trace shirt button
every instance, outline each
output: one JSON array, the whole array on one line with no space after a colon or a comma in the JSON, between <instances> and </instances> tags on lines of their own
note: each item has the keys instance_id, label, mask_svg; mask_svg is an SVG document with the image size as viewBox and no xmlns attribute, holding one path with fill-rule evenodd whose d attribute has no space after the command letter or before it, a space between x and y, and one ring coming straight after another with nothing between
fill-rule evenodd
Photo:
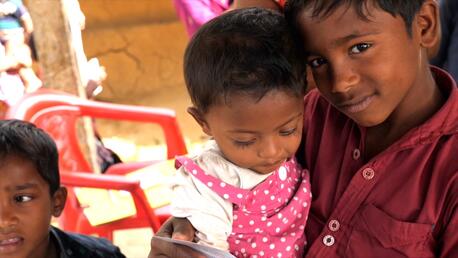
<instances>
[{"instance_id":1,"label":"shirt button","mask_svg":"<svg viewBox=\"0 0 458 258\"><path fill-rule=\"evenodd\" d=\"M338 231L340 228L340 224L338 220L331 220L328 225L329 229L334 232Z\"/></svg>"},{"instance_id":2,"label":"shirt button","mask_svg":"<svg viewBox=\"0 0 458 258\"><path fill-rule=\"evenodd\" d=\"M358 149L354 149L353 152L353 158L354 160L358 160L360 158L361 154L360 150Z\"/></svg>"},{"instance_id":3,"label":"shirt button","mask_svg":"<svg viewBox=\"0 0 458 258\"><path fill-rule=\"evenodd\" d=\"M365 168L362 172L363 177L367 180L369 180L373 179L375 175L375 171L371 168Z\"/></svg>"},{"instance_id":4,"label":"shirt button","mask_svg":"<svg viewBox=\"0 0 458 258\"><path fill-rule=\"evenodd\" d=\"M330 235L327 235L323 237L323 241L324 245L328 246L328 247L332 246L335 242L335 241L334 237Z\"/></svg>"}]
</instances>

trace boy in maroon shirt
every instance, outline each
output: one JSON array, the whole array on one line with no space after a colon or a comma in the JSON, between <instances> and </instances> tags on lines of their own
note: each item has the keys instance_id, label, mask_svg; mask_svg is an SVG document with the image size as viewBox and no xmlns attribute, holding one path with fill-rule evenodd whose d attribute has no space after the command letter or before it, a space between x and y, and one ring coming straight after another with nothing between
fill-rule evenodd
<instances>
[{"instance_id":1,"label":"boy in maroon shirt","mask_svg":"<svg viewBox=\"0 0 458 258\"><path fill-rule=\"evenodd\" d=\"M325 0L289 0L285 10L286 16L301 37L318 90L311 91L306 97L303 144L297 156L310 171L313 197L311 210L305 231L308 238L307 257L458 257L458 164L456 157L458 150L458 93L455 82L446 72L429 66L427 51L435 46L439 39L438 8L435 0L361 1ZM187 221L173 219L164 228L163 233L172 232L174 238L189 239L192 234ZM160 254L169 255L174 247L153 242L150 257Z\"/></svg>"}]
</instances>

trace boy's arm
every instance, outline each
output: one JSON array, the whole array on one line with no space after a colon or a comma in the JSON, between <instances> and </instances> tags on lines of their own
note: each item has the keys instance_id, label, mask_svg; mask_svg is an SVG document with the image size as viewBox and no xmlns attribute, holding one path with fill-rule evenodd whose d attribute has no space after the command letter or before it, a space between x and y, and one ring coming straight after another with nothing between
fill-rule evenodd
<instances>
[{"instance_id":1,"label":"boy's arm","mask_svg":"<svg viewBox=\"0 0 458 258\"><path fill-rule=\"evenodd\" d=\"M32 19L29 13L28 12L23 15L22 15L20 19L21 21L22 26L24 30L25 36L26 34L26 39L28 38L33 31L33 24Z\"/></svg>"}]
</instances>

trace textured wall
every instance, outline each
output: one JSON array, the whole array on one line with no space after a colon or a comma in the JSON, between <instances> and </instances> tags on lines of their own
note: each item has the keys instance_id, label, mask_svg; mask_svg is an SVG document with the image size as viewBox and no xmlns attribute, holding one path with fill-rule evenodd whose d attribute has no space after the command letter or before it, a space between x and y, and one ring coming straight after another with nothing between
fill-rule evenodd
<instances>
[{"instance_id":1,"label":"textured wall","mask_svg":"<svg viewBox=\"0 0 458 258\"><path fill-rule=\"evenodd\" d=\"M80 0L81 7L87 18L87 26L83 33L83 39L86 53L88 57L98 57L101 63L107 68L108 78L105 84L105 89L100 98L120 102L131 102L137 97L141 97L153 93L156 89L176 87L183 84L182 73L182 56L187 40L184 28L178 20L170 0L137 0L133 1L117 0Z\"/></svg>"},{"instance_id":2,"label":"textured wall","mask_svg":"<svg viewBox=\"0 0 458 258\"><path fill-rule=\"evenodd\" d=\"M170 107L177 111L178 119L185 136L193 141L201 139L202 135L201 130L186 112L186 107L190 105L184 85L182 73L182 58L188 39L184 27L178 19L172 4L172 0L80 0L81 7L86 16L86 28L83 32L83 39L86 55L90 57L98 57L101 64L106 66L108 77L104 84L104 90L98 99L105 101L142 105ZM156 136L145 134L140 134L136 132L151 132L150 127L141 125L133 132L130 126L119 123L112 126L113 123L100 123L102 128L109 128L102 133L105 137L115 136L135 138L137 144L157 143ZM115 129L109 130L110 126Z\"/></svg>"}]
</instances>

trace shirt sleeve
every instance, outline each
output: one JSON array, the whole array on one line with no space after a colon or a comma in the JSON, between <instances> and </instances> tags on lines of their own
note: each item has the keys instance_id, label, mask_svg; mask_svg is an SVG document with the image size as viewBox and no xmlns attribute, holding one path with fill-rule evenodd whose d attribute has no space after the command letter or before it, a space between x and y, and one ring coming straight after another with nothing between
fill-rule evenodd
<instances>
[{"instance_id":1,"label":"shirt sleeve","mask_svg":"<svg viewBox=\"0 0 458 258\"><path fill-rule=\"evenodd\" d=\"M172 215L178 217L187 218L192 224L197 231L196 235L199 244L210 246L224 250L228 250L228 246L227 238L232 230L232 204L226 201L219 196L197 179L190 175L181 166L177 172L174 183L172 186L173 191L172 206Z\"/></svg>"},{"instance_id":2,"label":"shirt sleeve","mask_svg":"<svg viewBox=\"0 0 458 258\"><path fill-rule=\"evenodd\" d=\"M11 2L17 6L16 13L15 11L14 16L18 18L19 19L26 14L28 14L28 11L24 4L22 0L10 0Z\"/></svg>"}]
</instances>

